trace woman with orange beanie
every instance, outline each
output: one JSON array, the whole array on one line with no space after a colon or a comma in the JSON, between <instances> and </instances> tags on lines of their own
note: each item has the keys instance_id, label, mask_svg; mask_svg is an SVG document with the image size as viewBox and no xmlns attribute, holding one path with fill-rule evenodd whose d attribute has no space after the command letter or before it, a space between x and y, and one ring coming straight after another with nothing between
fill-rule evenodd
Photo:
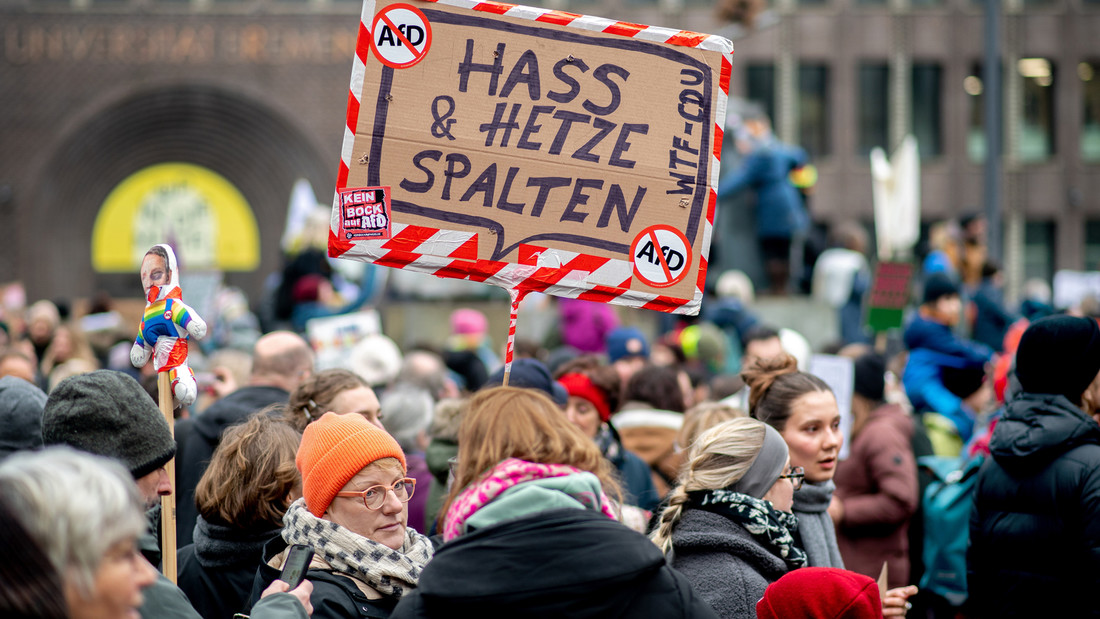
<instances>
[{"instance_id":1,"label":"woman with orange beanie","mask_svg":"<svg viewBox=\"0 0 1100 619\"><path fill-rule=\"evenodd\" d=\"M305 544L315 552L307 577L315 585L311 598L314 619L387 618L399 599L417 587L421 571L434 553L428 538L407 527L408 503L415 489L415 480L407 477L406 458L396 440L358 414L339 415L329 412L306 427L295 461L302 478L303 497L292 503L285 515L282 536L268 543L253 593L277 578L286 558L289 544Z\"/></svg>"}]
</instances>

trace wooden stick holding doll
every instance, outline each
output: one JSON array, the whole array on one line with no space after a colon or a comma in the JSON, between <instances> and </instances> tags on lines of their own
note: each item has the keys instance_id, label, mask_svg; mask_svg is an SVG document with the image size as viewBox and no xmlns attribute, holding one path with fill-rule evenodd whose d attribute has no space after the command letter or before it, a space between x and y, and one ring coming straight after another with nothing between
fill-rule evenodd
<instances>
[{"instance_id":1,"label":"wooden stick holding doll","mask_svg":"<svg viewBox=\"0 0 1100 619\"><path fill-rule=\"evenodd\" d=\"M197 396L197 382L187 362L189 336L200 340L206 335L207 325L199 315L182 301L176 257L171 247L163 243L152 247L143 258L140 271L141 282L146 298L146 305L135 342L130 351L131 363L141 369L151 358L158 374L159 405L171 429L174 425L173 408L192 404ZM175 503L174 494L162 497L162 542L163 572L172 582L176 582L176 554ZM174 459L166 467L169 479L174 480Z\"/></svg>"}]
</instances>

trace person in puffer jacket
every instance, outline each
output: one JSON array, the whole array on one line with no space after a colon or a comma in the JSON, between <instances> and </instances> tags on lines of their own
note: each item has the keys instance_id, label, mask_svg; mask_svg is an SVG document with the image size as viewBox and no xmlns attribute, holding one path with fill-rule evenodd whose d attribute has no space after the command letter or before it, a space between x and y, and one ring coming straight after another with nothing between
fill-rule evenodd
<instances>
[{"instance_id":1,"label":"person in puffer jacket","mask_svg":"<svg viewBox=\"0 0 1100 619\"><path fill-rule=\"evenodd\" d=\"M904 331L904 342L910 353L902 378L906 393L917 412L931 411L941 414L953 422L963 443L970 441L977 413L965 406L961 398L950 391L943 384L942 373L944 368L967 369L981 368L992 360L994 352L986 346L961 339L952 332L952 326L957 323L961 314L961 304L958 287L944 274L938 273L930 276L924 284L924 293L918 316L911 321Z\"/></svg>"},{"instance_id":2,"label":"person in puffer jacket","mask_svg":"<svg viewBox=\"0 0 1100 619\"><path fill-rule=\"evenodd\" d=\"M610 465L597 446L566 418L551 399L534 389L499 387L478 392L470 401L461 424L456 475L440 524L444 541L420 576L417 589L404 596L391 615L392 619L416 617L542 618L675 617L716 617L704 601L696 595L687 579L667 565L661 551L642 535L618 522L611 498L620 495Z\"/></svg>"},{"instance_id":3,"label":"person in puffer jacket","mask_svg":"<svg viewBox=\"0 0 1100 619\"><path fill-rule=\"evenodd\" d=\"M1100 617L1100 468L1100 327L1094 319L1056 316L1035 321L1022 336L1016 358L1016 371L1021 391L1009 402L991 437L989 456L979 471L970 526L970 546L968 552L968 614L975 617Z\"/></svg>"}]
</instances>

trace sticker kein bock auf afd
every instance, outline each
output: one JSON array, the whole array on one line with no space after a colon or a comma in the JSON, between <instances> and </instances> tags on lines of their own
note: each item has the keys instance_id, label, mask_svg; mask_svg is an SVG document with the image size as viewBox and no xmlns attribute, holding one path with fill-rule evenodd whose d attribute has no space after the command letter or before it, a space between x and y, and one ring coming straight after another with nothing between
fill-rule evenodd
<instances>
[{"instance_id":1,"label":"sticker kein bock auf afd","mask_svg":"<svg viewBox=\"0 0 1100 619\"><path fill-rule=\"evenodd\" d=\"M346 240L375 239L389 239L391 234L390 187L366 187L360 188L342 189L338 191L339 207L339 235Z\"/></svg>"},{"instance_id":2,"label":"sticker kein bock auf afd","mask_svg":"<svg viewBox=\"0 0 1100 619\"><path fill-rule=\"evenodd\" d=\"M715 192L733 46L725 38L509 4L368 0L364 7L351 88L330 247L332 255L523 290L682 313L696 313L701 299L716 200ZM389 238L349 237L342 195L346 187L389 187L391 234Z\"/></svg>"}]
</instances>

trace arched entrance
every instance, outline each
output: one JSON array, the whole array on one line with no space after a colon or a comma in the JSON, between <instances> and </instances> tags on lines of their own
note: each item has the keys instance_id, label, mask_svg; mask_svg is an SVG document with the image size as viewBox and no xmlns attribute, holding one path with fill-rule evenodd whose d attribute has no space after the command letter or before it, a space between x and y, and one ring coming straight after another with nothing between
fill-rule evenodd
<instances>
[{"instance_id":1,"label":"arched entrance","mask_svg":"<svg viewBox=\"0 0 1100 619\"><path fill-rule=\"evenodd\" d=\"M238 93L207 85L178 85L139 92L109 107L73 132L53 154L37 182L28 207L35 211L22 218L29 229L20 238L20 261L34 277L26 283L30 299L67 290L70 297L88 296L101 288L117 296L141 296L136 274L116 272L92 261L93 227L100 210L112 193L140 173L174 164L209 172L227 185L240 199L252 211L259 240L259 263L239 260L235 263L245 271L226 269L226 282L241 287L256 301L266 275L279 267L279 244L292 185L297 178L308 178L322 202L326 201L336 173L337 152L324 157L300 130L267 106ZM245 220L220 214L200 218L201 210L193 210L196 226L234 226L229 222ZM121 208L140 214L140 204ZM239 214L240 205L225 205ZM232 230L217 230L220 235L232 235ZM209 200L216 210L221 199Z\"/></svg>"}]
</instances>

